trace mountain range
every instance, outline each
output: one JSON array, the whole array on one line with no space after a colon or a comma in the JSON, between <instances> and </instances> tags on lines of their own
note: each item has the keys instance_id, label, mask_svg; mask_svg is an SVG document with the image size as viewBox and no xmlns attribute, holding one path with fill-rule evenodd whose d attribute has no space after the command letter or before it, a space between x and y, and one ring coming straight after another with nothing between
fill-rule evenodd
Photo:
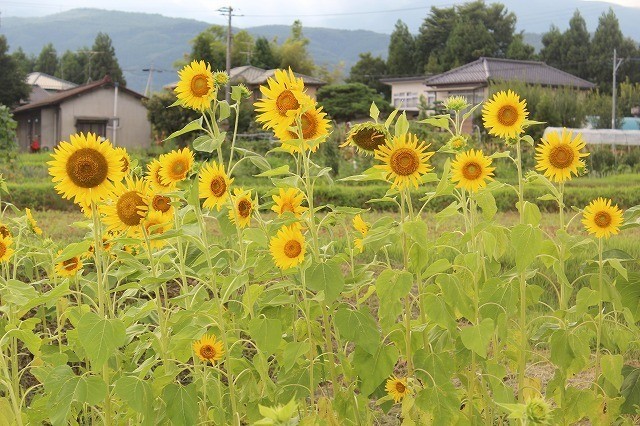
<instances>
[{"instance_id":1,"label":"mountain range","mask_svg":"<svg viewBox=\"0 0 640 426\"><path fill-rule=\"evenodd\" d=\"M206 22L190 19L168 17L158 14L115 11L83 8L40 17L3 17L0 33L5 35L12 51L20 47L29 54L37 55L45 44L52 43L60 56L66 49L75 50L91 46L98 32L105 32L111 37L115 51L129 87L143 93L150 73L142 69L155 68L151 88L159 91L163 85L176 80L177 75L172 63L183 58L191 49L190 40L210 25ZM308 50L316 63L331 69L341 62L345 64L345 76L351 66L357 62L359 53L370 52L375 56L386 57L390 35L375 31L304 27L303 21L303 33L309 40ZM541 45L541 33L547 31L552 22L561 28L567 26L569 17L560 22L549 11L557 0L541 0L534 2L524 2L520 0L503 1L518 17L518 28L526 27L525 40L538 49ZM607 3L575 0L563 0L562 7L570 16L578 6L591 32L597 27L597 17L611 5ZM612 6L617 15L624 35L640 40L640 9ZM266 25L244 28L255 37L262 36L282 42L290 35L290 25ZM530 10L535 3L535 11ZM529 10L525 10L525 5L529 5Z\"/></svg>"}]
</instances>

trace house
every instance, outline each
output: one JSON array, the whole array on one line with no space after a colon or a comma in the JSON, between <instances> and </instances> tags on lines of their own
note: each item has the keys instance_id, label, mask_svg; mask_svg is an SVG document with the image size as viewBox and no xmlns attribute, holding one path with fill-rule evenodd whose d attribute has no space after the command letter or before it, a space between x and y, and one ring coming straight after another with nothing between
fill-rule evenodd
<instances>
[{"instance_id":1,"label":"house","mask_svg":"<svg viewBox=\"0 0 640 426\"><path fill-rule=\"evenodd\" d=\"M422 94L427 98L429 106L433 106L435 102L444 100L450 96L464 96L470 104L477 104L488 98L490 85L494 83L517 82L554 88L567 87L579 90L593 90L596 86L592 83L539 61L516 60L497 58L480 57L479 59L467 64L433 76L422 77L421 84L418 76L406 79L410 84L400 79L385 79L380 81L392 86L392 99L406 99L407 101L400 109L417 115L417 107L409 106L415 98ZM466 131L471 131L471 123L465 123L468 127Z\"/></svg>"},{"instance_id":2,"label":"house","mask_svg":"<svg viewBox=\"0 0 640 426\"><path fill-rule=\"evenodd\" d=\"M141 148L150 146L151 136L151 126L147 116L147 110L143 103L144 96L127 88L116 85L107 76L101 80L78 86L73 86L69 87L61 83L58 90L54 90L45 83L51 83L50 79L36 79L32 92L31 101L14 109L13 114L18 124L17 131L19 149L28 150L36 140L42 149L53 149L61 140L69 140L69 136L78 132L92 132L109 139L114 145L129 148ZM43 83L46 87L41 87L38 83Z\"/></svg>"},{"instance_id":3,"label":"house","mask_svg":"<svg viewBox=\"0 0 640 426\"><path fill-rule=\"evenodd\" d=\"M65 90L71 89L77 86L77 84L50 75L42 72L32 72L27 75L27 84L32 86L36 86L50 93L54 93Z\"/></svg>"},{"instance_id":4,"label":"house","mask_svg":"<svg viewBox=\"0 0 640 426\"><path fill-rule=\"evenodd\" d=\"M391 103L394 108L406 111L409 115L416 116L419 112L419 107L420 98L422 95L429 105L433 105L435 101L435 93L425 83L425 75L415 76L379 79L381 83L391 86Z\"/></svg>"},{"instance_id":5,"label":"house","mask_svg":"<svg viewBox=\"0 0 640 426\"><path fill-rule=\"evenodd\" d=\"M259 87L262 85L267 85L267 79L274 76L276 69L267 70L249 65L245 66L235 67L230 70L230 85L236 85L242 83L252 92L251 103L259 100L262 96ZM315 99L317 90L327 83L314 77L298 73L294 73L295 76L303 80L307 94ZM178 83L176 82L164 86L165 89L174 90Z\"/></svg>"}]
</instances>

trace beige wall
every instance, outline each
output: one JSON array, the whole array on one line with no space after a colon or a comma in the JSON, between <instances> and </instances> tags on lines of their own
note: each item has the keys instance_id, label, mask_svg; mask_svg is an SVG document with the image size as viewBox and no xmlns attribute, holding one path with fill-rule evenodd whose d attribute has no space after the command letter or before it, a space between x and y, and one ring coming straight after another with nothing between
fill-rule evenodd
<instances>
[{"instance_id":1,"label":"beige wall","mask_svg":"<svg viewBox=\"0 0 640 426\"><path fill-rule=\"evenodd\" d=\"M404 111L413 111L418 112L419 99L421 95L425 97L429 101L428 94L430 88L423 83L424 79L413 81L409 81L393 82L391 85L392 91L391 96L393 108L399 108Z\"/></svg>"},{"instance_id":2,"label":"beige wall","mask_svg":"<svg viewBox=\"0 0 640 426\"><path fill-rule=\"evenodd\" d=\"M113 117L114 99L114 87L100 88L72 99L67 100L61 104L61 113L59 139L68 141L69 135L77 133L76 124L77 118L109 118ZM151 127L147 117L147 110L140 99L120 90L118 96L117 115L120 121L115 145L130 148L145 148L151 145ZM107 127L107 137L113 144L113 129Z\"/></svg>"},{"instance_id":3,"label":"beige wall","mask_svg":"<svg viewBox=\"0 0 640 426\"><path fill-rule=\"evenodd\" d=\"M48 147L51 149L58 143L56 131L57 129L57 106L49 108L45 108L41 110L41 135L40 139L41 147Z\"/></svg>"}]
</instances>

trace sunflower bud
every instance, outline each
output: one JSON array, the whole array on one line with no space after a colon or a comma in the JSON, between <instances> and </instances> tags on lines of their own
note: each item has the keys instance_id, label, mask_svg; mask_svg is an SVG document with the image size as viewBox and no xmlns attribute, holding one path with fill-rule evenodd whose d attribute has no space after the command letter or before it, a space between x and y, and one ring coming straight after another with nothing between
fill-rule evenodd
<instances>
[{"instance_id":1,"label":"sunflower bud","mask_svg":"<svg viewBox=\"0 0 640 426\"><path fill-rule=\"evenodd\" d=\"M217 71L213 73L213 78L214 84L218 87L226 86L229 82L230 79L228 74L226 72L222 71Z\"/></svg>"},{"instance_id":2,"label":"sunflower bud","mask_svg":"<svg viewBox=\"0 0 640 426\"><path fill-rule=\"evenodd\" d=\"M467 102L466 98L462 96L450 96L444 101L443 105L447 110L460 111L465 109L470 106Z\"/></svg>"},{"instance_id":3,"label":"sunflower bud","mask_svg":"<svg viewBox=\"0 0 640 426\"><path fill-rule=\"evenodd\" d=\"M543 398L535 397L528 400L525 405L525 417L526 421L532 424L537 424L544 425L549 424L550 416L550 406Z\"/></svg>"},{"instance_id":4,"label":"sunflower bud","mask_svg":"<svg viewBox=\"0 0 640 426\"><path fill-rule=\"evenodd\" d=\"M461 135L456 135L449 139L448 144L452 149L456 150L460 150L464 149L467 145L467 138Z\"/></svg>"}]
</instances>

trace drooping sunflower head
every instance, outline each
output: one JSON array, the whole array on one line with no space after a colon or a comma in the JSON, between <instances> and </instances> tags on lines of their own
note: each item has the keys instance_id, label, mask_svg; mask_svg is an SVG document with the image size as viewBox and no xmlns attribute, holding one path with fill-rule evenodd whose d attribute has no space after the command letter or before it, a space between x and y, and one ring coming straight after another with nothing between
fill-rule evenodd
<instances>
[{"instance_id":1,"label":"drooping sunflower head","mask_svg":"<svg viewBox=\"0 0 640 426\"><path fill-rule=\"evenodd\" d=\"M55 264L55 270L58 275L62 277L66 277L75 276L78 271L83 268L83 264L82 259L78 256L73 256L73 257L63 260Z\"/></svg>"},{"instance_id":2,"label":"drooping sunflower head","mask_svg":"<svg viewBox=\"0 0 640 426\"><path fill-rule=\"evenodd\" d=\"M249 225L251 220L251 216L255 208L254 201L252 200L250 191L247 191L240 188L235 188L234 191L233 196L231 197L233 208L229 210L228 215L229 219L238 227L243 228Z\"/></svg>"},{"instance_id":3,"label":"drooping sunflower head","mask_svg":"<svg viewBox=\"0 0 640 426\"><path fill-rule=\"evenodd\" d=\"M143 180L126 177L124 184L120 182L116 184L111 196L111 203L104 206L103 209L105 216L104 221L107 226L107 230L117 232L121 231L132 237L140 237L142 230L141 226L148 210L149 200L149 191L147 183Z\"/></svg>"},{"instance_id":4,"label":"drooping sunflower head","mask_svg":"<svg viewBox=\"0 0 640 426\"><path fill-rule=\"evenodd\" d=\"M13 238L9 237L0 236L0 262L8 262L14 253L15 252L13 248L10 247L13 245Z\"/></svg>"},{"instance_id":5,"label":"drooping sunflower head","mask_svg":"<svg viewBox=\"0 0 640 426\"><path fill-rule=\"evenodd\" d=\"M193 349L200 360L206 362L213 364L221 359L224 354L224 349L221 341L218 341L214 335L210 335L204 334L201 338L193 343Z\"/></svg>"},{"instance_id":6,"label":"drooping sunflower head","mask_svg":"<svg viewBox=\"0 0 640 426\"><path fill-rule=\"evenodd\" d=\"M573 139L573 133L564 128L562 133L555 132L551 132L542 139L542 143L536 148L536 170L543 171L545 176L556 182L562 182L571 178L571 174L578 175L580 169L585 164L581 159L590 154L579 151L586 145L580 133Z\"/></svg>"},{"instance_id":7,"label":"drooping sunflower head","mask_svg":"<svg viewBox=\"0 0 640 426\"><path fill-rule=\"evenodd\" d=\"M120 159L121 165L121 171L124 175L128 175L130 173L131 169L131 159L128 153L124 147L114 147L115 150Z\"/></svg>"},{"instance_id":8,"label":"drooping sunflower head","mask_svg":"<svg viewBox=\"0 0 640 426\"><path fill-rule=\"evenodd\" d=\"M618 234L619 228L622 224L623 220L623 212L619 209L617 205L612 205L612 200L601 197L591 202L584 210L582 222L588 232L599 238L608 238L612 235Z\"/></svg>"},{"instance_id":9,"label":"drooping sunflower head","mask_svg":"<svg viewBox=\"0 0 640 426\"><path fill-rule=\"evenodd\" d=\"M73 198L76 203L88 204L102 200L108 195L112 187L111 182L119 182L124 175L122 171L122 164L120 158L108 140L99 141L98 136L92 133L84 134L80 133L70 136L70 142L62 141L52 155L52 161L49 161L49 173L56 184L55 188L57 192L67 199Z\"/></svg>"},{"instance_id":10,"label":"drooping sunflower head","mask_svg":"<svg viewBox=\"0 0 640 426\"><path fill-rule=\"evenodd\" d=\"M5 237L11 237L12 235L11 231L7 224L0 222L0 236Z\"/></svg>"},{"instance_id":11,"label":"drooping sunflower head","mask_svg":"<svg viewBox=\"0 0 640 426\"><path fill-rule=\"evenodd\" d=\"M349 145L356 147L361 152L369 155L373 155L376 149L385 144L390 137L388 132L384 125L376 123L365 122L354 125L349 132L345 143L341 145L341 147Z\"/></svg>"},{"instance_id":12,"label":"drooping sunflower head","mask_svg":"<svg viewBox=\"0 0 640 426\"><path fill-rule=\"evenodd\" d=\"M163 193L169 192L175 189L176 184L172 182L165 184L162 180L160 173L162 170L162 165L159 159L155 159L147 165L147 174L145 178L149 184L152 189L156 192Z\"/></svg>"},{"instance_id":13,"label":"drooping sunflower head","mask_svg":"<svg viewBox=\"0 0 640 426\"><path fill-rule=\"evenodd\" d=\"M159 160L161 165L159 172L160 179L165 186L175 184L187 178L187 176L193 165L194 161L194 154L190 149L185 147L181 150L174 150L161 156Z\"/></svg>"},{"instance_id":14,"label":"drooping sunflower head","mask_svg":"<svg viewBox=\"0 0 640 426\"><path fill-rule=\"evenodd\" d=\"M523 126L528 115L526 108L526 100L520 100L520 96L510 90L506 92L502 91L495 94L492 99L486 102L483 108L483 121L490 134L494 135L501 138L515 138L523 132Z\"/></svg>"},{"instance_id":15,"label":"drooping sunflower head","mask_svg":"<svg viewBox=\"0 0 640 426\"><path fill-rule=\"evenodd\" d=\"M304 84L302 78L297 78L289 68L288 72L283 70L276 70L274 76L267 80L267 86L261 86L260 88L263 98L256 102L254 105L258 114L256 120L263 124L263 128L270 129L279 126L289 127L294 121L295 116L302 108L306 109L314 104L313 99L304 93Z\"/></svg>"},{"instance_id":16,"label":"drooping sunflower head","mask_svg":"<svg viewBox=\"0 0 640 426\"><path fill-rule=\"evenodd\" d=\"M200 169L198 186L199 192L199 198L204 198L203 207L210 209L216 208L219 211L227 200L230 186L234 179L229 177L226 173L223 166L214 161L214 162L205 165Z\"/></svg>"},{"instance_id":17,"label":"drooping sunflower head","mask_svg":"<svg viewBox=\"0 0 640 426\"><path fill-rule=\"evenodd\" d=\"M298 224L293 224L289 226L284 226L278 231L276 236L272 237L270 241L270 251L276 266L284 270L297 266L304 261L304 256L306 251L305 246L305 239Z\"/></svg>"},{"instance_id":18,"label":"drooping sunflower head","mask_svg":"<svg viewBox=\"0 0 640 426\"><path fill-rule=\"evenodd\" d=\"M481 150L475 150L471 150L457 154L455 159L451 164L452 178L452 182L457 183L456 187L465 189L471 192L476 192L481 188L485 187L488 180L494 180L492 178L495 167L491 167L492 158L484 156Z\"/></svg>"},{"instance_id":19,"label":"drooping sunflower head","mask_svg":"<svg viewBox=\"0 0 640 426\"><path fill-rule=\"evenodd\" d=\"M300 151L300 147L285 142L295 140L302 140L302 150L310 149L314 153L320 144L326 140L329 134L329 120L325 118L327 114L322 111L322 107L313 107L303 111L299 117L295 117L291 126L279 125L274 130L275 136L283 142L282 146L292 154ZM296 132L291 129L296 127Z\"/></svg>"},{"instance_id":20,"label":"drooping sunflower head","mask_svg":"<svg viewBox=\"0 0 640 426\"><path fill-rule=\"evenodd\" d=\"M385 388L387 394L393 397L395 403L399 402L409 393L409 389L407 383L407 378L400 378L393 376L386 381Z\"/></svg>"},{"instance_id":21,"label":"drooping sunflower head","mask_svg":"<svg viewBox=\"0 0 640 426\"><path fill-rule=\"evenodd\" d=\"M298 188L287 188L289 189L279 188L279 194L275 195L271 195L275 204L271 208L280 217L287 212L293 213L296 218L300 218L307 209L307 207L302 206L304 199L304 195Z\"/></svg>"},{"instance_id":22,"label":"drooping sunflower head","mask_svg":"<svg viewBox=\"0 0 640 426\"><path fill-rule=\"evenodd\" d=\"M382 161L385 164L373 166L387 172L387 179L392 180L392 186L402 189L412 185L417 188L423 176L433 168L427 162L434 153L427 151L428 145L418 139L416 135L409 133L400 136L395 136L386 144L380 146L375 152L375 158Z\"/></svg>"},{"instance_id":23,"label":"drooping sunflower head","mask_svg":"<svg viewBox=\"0 0 640 426\"><path fill-rule=\"evenodd\" d=\"M31 231L38 235L42 235L43 231L42 230L38 225L32 214L30 209L26 207L25 212L25 214L27 221L28 226Z\"/></svg>"},{"instance_id":24,"label":"drooping sunflower head","mask_svg":"<svg viewBox=\"0 0 640 426\"><path fill-rule=\"evenodd\" d=\"M162 213L158 211L152 211L150 210L142 221L142 224L148 237L151 248L161 248L167 243L167 239L163 239L153 238L164 234L173 227L173 221L171 216Z\"/></svg>"},{"instance_id":25,"label":"drooping sunflower head","mask_svg":"<svg viewBox=\"0 0 640 426\"><path fill-rule=\"evenodd\" d=\"M194 109L194 110L203 111L209 107L211 102L216 96L215 84L209 64L202 61L195 61L195 60L178 72L180 79L175 89L176 95L182 106Z\"/></svg>"}]
</instances>

